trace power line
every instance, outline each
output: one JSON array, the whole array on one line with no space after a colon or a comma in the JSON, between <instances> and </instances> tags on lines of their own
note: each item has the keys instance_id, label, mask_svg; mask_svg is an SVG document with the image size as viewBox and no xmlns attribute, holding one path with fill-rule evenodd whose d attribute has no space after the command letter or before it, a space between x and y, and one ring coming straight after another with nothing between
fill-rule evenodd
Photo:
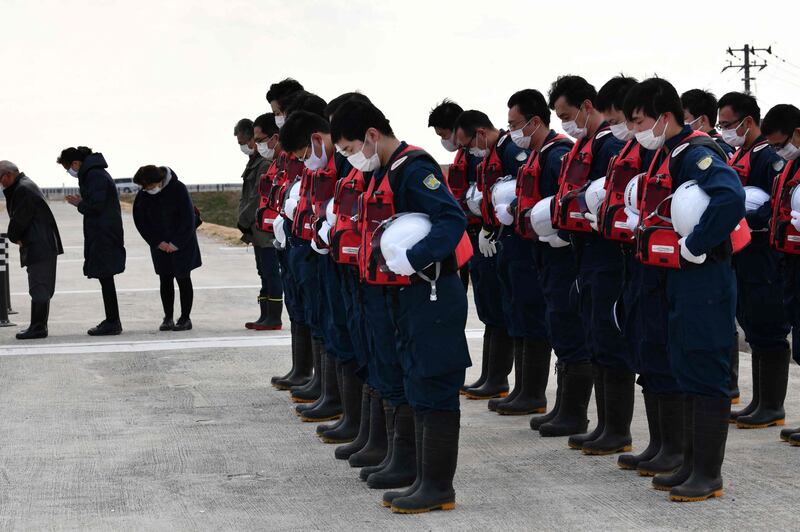
<instances>
[{"instance_id":1,"label":"power line","mask_svg":"<svg viewBox=\"0 0 800 532\"><path fill-rule=\"evenodd\" d=\"M739 59L735 52L741 52L745 55L741 64L734 64L729 60L727 65L722 69L722 73L728 69L737 68L745 73L742 79L744 82L744 92L750 95L750 82L756 78L750 75L750 68L758 68L760 71L767 67L767 62L759 63L751 60L750 53L754 54L758 51L764 51L772 55L771 47L765 48L756 48L751 45L745 44L742 48L738 49L728 48L727 53L737 59Z\"/></svg>"}]
</instances>

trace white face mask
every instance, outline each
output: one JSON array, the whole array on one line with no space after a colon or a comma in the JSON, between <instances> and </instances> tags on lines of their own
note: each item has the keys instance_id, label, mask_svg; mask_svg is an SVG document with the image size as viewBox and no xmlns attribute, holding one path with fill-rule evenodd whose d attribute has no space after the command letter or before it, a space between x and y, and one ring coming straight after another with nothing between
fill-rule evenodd
<instances>
[{"instance_id":1,"label":"white face mask","mask_svg":"<svg viewBox=\"0 0 800 532\"><path fill-rule=\"evenodd\" d=\"M247 144L242 144L241 146L240 144L240 149L245 155L250 156L254 153L254 149L249 147Z\"/></svg>"},{"instance_id":2,"label":"white face mask","mask_svg":"<svg viewBox=\"0 0 800 532\"><path fill-rule=\"evenodd\" d=\"M69 168L67 171L69 175L75 178L79 177L78 176L78 171L72 168Z\"/></svg>"},{"instance_id":3,"label":"white face mask","mask_svg":"<svg viewBox=\"0 0 800 532\"><path fill-rule=\"evenodd\" d=\"M630 129L628 127L626 122L622 122L622 123L611 125L610 128L611 133L620 141L627 141L634 137L634 132Z\"/></svg>"},{"instance_id":4,"label":"white face mask","mask_svg":"<svg viewBox=\"0 0 800 532\"><path fill-rule=\"evenodd\" d=\"M488 155L489 151L488 146L484 148L479 148L477 145L477 132L476 135L476 146L469 148L469 153L474 156L483 159Z\"/></svg>"},{"instance_id":5,"label":"white face mask","mask_svg":"<svg viewBox=\"0 0 800 532\"><path fill-rule=\"evenodd\" d=\"M375 146L375 152L371 157L367 158L363 153L364 146L366 145L366 136L364 142L360 151L347 157L349 163L359 171L366 172L374 171L380 167L380 160L377 151L377 143Z\"/></svg>"},{"instance_id":6,"label":"white face mask","mask_svg":"<svg viewBox=\"0 0 800 532\"><path fill-rule=\"evenodd\" d=\"M738 128L744 123L744 118L736 127L728 129L722 129L720 132L723 141L733 147L741 147L745 142L745 138L750 129L748 128L743 136L739 136L737 133Z\"/></svg>"},{"instance_id":7,"label":"white face mask","mask_svg":"<svg viewBox=\"0 0 800 532\"><path fill-rule=\"evenodd\" d=\"M446 139L442 138L441 141L441 145L449 152L455 152L458 148L454 141L454 137L455 133L452 133L450 137Z\"/></svg>"},{"instance_id":8,"label":"white face mask","mask_svg":"<svg viewBox=\"0 0 800 532\"><path fill-rule=\"evenodd\" d=\"M311 153L304 161L305 166L310 170L315 171L325 167L328 162L328 158L323 145L322 152L322 156L317 156L314 151L313 139L312 138L310 146Z\"/></svg>"},{"instance_id":9,"label":"white face mask","mask_svg":"<svg viewBox=\"0 0 800 532\"><path fill-rule=\"evenodd\" d=\"M654 129L657 125L662 115L659 115L655 122L653 127L645 131L641 132L635 134L637 140L646 150L658 150L664 145L666 138L666 124L662 132L659 136L655 136Z\"/></svg>"},{"instance_id":10,"label":"white face mask","mask_svg":"<svg viewBox=\"0 0 800 532\"><path fill-rule=\"evenodd\" d=\"M269 148L268 142L264 142L260 143L256 143L257 150L261 157L265 159L270 160L274 158L274 148Z\"/></svg>"},{"instance_id":11,"label":"white face mask","mask_svg":"<svg viewBox=\"0 0 800 532\"><path fill-rule=\"evenodd\" d=\"M578 127L578 126L576 121L580 113L582 108L579 108L578 112L573 120L562 122L562 127L567 134L572 137L578 140L583 139L587 135L588 131L587 127L588 123L588 114L585 122L583 127Z\"/></svg>"},{"instance_id":12,"label":"white face mask","mask_svg":"<svg viewBox=\"0 0 800 532\"><path fill-rule=\"evenodd\" d=\"M800 157L800 149L791 142L791 139L789 139L785 146L775 152L786 161L792 161Z\"/></svg>"},{"instance_id":13,"label":"white face mask","mask_svg":"<svg viewBox=\"0 0 800 532\"><path fill-rule=\"evenodd\" d=\"M158 186L148 189L145 189L145 192L152 195L158 194L163 188L163 184L159 184Z\"/></svg>"},{"instance_id":14,"label":"white face mask","mask_svg":"<svg viewBox=\"0 0 800 532\"><path fill-rule=\"evenodd\" d=\"M702 116L701 116L689 122L684 122L684 125L688 125L689 126L694 130L698 130L700 126L696 127L695 128L695 124L697 124L702 120Z\"/></svg>"},{"instance_id":15,"label":"white face mask","mask_svg":"<svg viewBox=\"0 0 800 532\"><path fill-rule=\"evenodd\" d=\"M532 135L536 133L540 127L541 123L537 126L531 134L526 136L524 134L524 130L530 123L533 118L520 128L510 132L509 135L511 139L519 148L523 149L527 149L530 147Z\"/></svg>"},{"instance_id":16,"label":"white face mask","mask_svg":"<svg viewBox=\"0 0 800 532\"><path fill-rule=\"evenodd\" d=\"M275 120L276 126L280 129L282 128L285 123L285 119L286 120L284 116L280 115L281 116L275 116Z\"/></svg>"}]
</instances>

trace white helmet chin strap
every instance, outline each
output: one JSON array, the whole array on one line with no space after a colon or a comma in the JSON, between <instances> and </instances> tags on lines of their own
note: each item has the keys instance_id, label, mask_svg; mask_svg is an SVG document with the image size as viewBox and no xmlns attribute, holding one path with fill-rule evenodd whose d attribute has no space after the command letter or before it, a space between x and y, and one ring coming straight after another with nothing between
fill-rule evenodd
<instances>
[{"instance_id":1,"label":"white helmet chin strap","mask_svg":"<svg viewBox=\"0 0 800 532\"><path fill-rule=\"evenodd\" d=\"M429 282L431 284L431 288L430 301L437 302L437 288L436 283L440 275L441 271L441 262L435 262L435 276L432 280L421 271L415 273L424 280Z\"/></svg>"}]
</instances>

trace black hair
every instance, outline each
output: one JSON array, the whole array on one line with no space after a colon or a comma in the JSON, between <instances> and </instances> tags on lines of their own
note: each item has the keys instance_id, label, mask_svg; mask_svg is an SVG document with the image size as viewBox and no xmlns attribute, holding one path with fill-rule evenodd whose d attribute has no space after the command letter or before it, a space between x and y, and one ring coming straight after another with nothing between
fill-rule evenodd
<instances>
[{"instance_id":1,"label":"black hair","mask_svg":"<svg viewBox=\"0 0 800 532\"><path fill-rule=\"evenodd\" d=\"M389 121L381 111L371 103L355 100L351 100L344 103L335 113L331 125L331 133L333 142L337 142L343 138L349 141L363 141L369 128L374 128L384 135L393 136L394 134Z\"/></svg>"},{"instance_id":2,"label":"black hair","mask_svg":"<svg viewBox=\"0 0 800 532\"><path fill-rule=\"evenodd\" d=\"M253 128L257 127L261 129L262 133L268 137L271 137L280 131L275 122L275 117L274 113L266 113L259 116L255 119L252 124Z\"/></svg>"},{"instance_id":3,"label":"black hair","mask_svg":"<svg viewBox=\"0 0 800 532\"><path fill-rule=\"evenodd\" d=\"M716 125L718 110L716 97L712 92L699 89L692 89L681 94L681 102L683 109L688 111L695 119L706 116L712 128Z\"/></svg>"},{"instance_id":4,"label":"black hair","mask_svg":"<svg viewBox=\"0 0 800 532\"><path fill-rule=\"evenodd\" d=\"M543 124L549 127L551 114L546 101L543 95L540 91L533 89L525 89L512 94L507 103L508 108L510 109L516 106L521 114L528 120L531 120L534 116L539 117Z\"/></svg>"},{"instance_id":5,"label":"black hair","mask_svg":"<svg viewBox=\"0 0 800 532\"><path fill-rule=\"evenodd\" d=\"M579 108L586 99L590 100L593 104L597 93L595 87L582 77L575 75L564 75L556 79L551 85L548 95L548 105L550 109L555 109L555 102L562 96L564 96L568 104L574 107Z\"/></svg>"},{"instance_id":6,"label":"black hair","mask_svg":"<svg viewBox=\"0 0 800 532\"><path fill-rule=\"evenodd\" d=\"M298 111L291 114L280 131L280 141L282 148L286 151L292 152L310 146L310 138L313 133L330 133L330 125L327 120L316 114L306 111Z\"/></svg>"},{"instance_id":7,"label":"black hair","mask_svg":"<svg viewBox=\"0 0 800 532\"><path fill-rule=\"evenodd\" d=\"M683 125L683 110L679 96L674 86L665 79L657 78L649 78L639 83L630 89L624 101L623 111L628 121L633 120L633 114L636 110L640 110L647 116L654 119L667 112L672 113L675 119L679 124Z\"/></svg>"},{"instance_id":8,"label":"black hair","mask_svg":"<svg viewBox=\"0 0 800 532\"><path fill-rule=\"evenodd\" d=\"M304 91L296 93L297 97L293 98L289 104L285 107L281 105L282 111L287 118L293 113L299 111L308 111L327 119L325 112L327 104L324 99L315 94Z\"/></svg>"},{"instance_id":9,"label":"black hair","mask_svg":"<svg viewBox=\"0 0 800 532\"><path fill-rule=\"evenodd\" d=\"M788 135L791 137L796 129L800 127L800 109L790 104L778 104L769 110L764 117L761 127L762 134L769 135L778 132Z\"/></svg>"},{"instance_id":10,"label":"black hair","mask_svg":"<svg viewBox=\"0 0 800 532\"><path fill-rule=\"evenodd\" d=\"M234 136L242 135L248 140L252 139L254 135L254 131L253 130L254 124L252 120L244 118L237 122L234 128Z\"/></svg>"},{"instance_id":11,"label":"black hair","mask_svg":"<svg viewBox=\"0 0 800 532\"><path fill-rule=\"evenodd\" d=\"M495 129L495 128L488 116L483 112L475 110L467 110L460 114L453 127L455 132L458 129L462 129L467 136L474 137L476 133L477 128L482 127L491 129Z\"/></svg>"},{"instance_id":12,"label":"black hair","mask_svg":"<svg viewBox=\"0 0 800 532\"><path fill-rule=\"evenodd\" d=\"M166 172L160 167L153 165L147 165L139 168L133 178L134 183L142 187L163 181L166 176Z\"/></svg>"},{"instance_id":13,"label":"black hair","mask_svg":"<svg viewBox=\"0 0 800 532\"><path fill-rule=\"evenodd\" d=\"M627 77L622 74L612 78L603 85L598 92L594 104L595 107L599 112L610 111L612 108L621 111L623 108L625 97L630 89L638 83L636 79L631 77Z\"/></svg>"},{"instance_id":14,"label":"black hair","mask_svg":"<svg viewBox=\"0 0 800 532\"><path fill-rule=\"evenodd\" d=\"M279 82L271 84L266 94L266 98L269 103L280 99L294 92L303 90L303 86L297 81L291 78L287 78Z\"/></svg>"},{"instance_id":15,"label":"black hair","mask_svg":"<svg viewBox=\"0 0 800 532\"><path fill-rule=\"evenodd\" d=\"M721 97L718 103L718 110L730 105L734 114L741 120L749 116L754 120L757 125L761 120L760 109L755 98L751 95L740 92L730 92Z\"/></svg>"},{"instance_id":16,"label":"black hair","mask_svg":"<svg viewBox=\"0 0 800 532\"><path fill-rule=\"evenodd\" d=\"M463 111L461 106L449 99L445 99L430 110L428 121L428 127L432 127L444 129L454 129L454 125L458 117Z\"/></svg>"},{"instance_id":17,"label":"black hair","mask_svg":"<svg viewBox=\"0 0 800 532\"><path fill-rule=\"evenodd\" d=\"M93 153L92 149L84 146L78 147L70 147L63 150L57 159L57 163L61 164L66 169L68 169L74 161L78 161L83 162L87 156Z\"/></svg>"},{"instance_id":18,"label":"black hair","mask_svg":"<svg viewBox=\"0 0 800 532\"><path fill-rule=\"evenodd\" d=\"M359 92L349 92L338 96L330 101L325 108L324 113L325 117L328 118L332 117L339 108L346 102L352 100L360 101L370 103L370 99L365 95Z\"/></svg>"}]
</instances>

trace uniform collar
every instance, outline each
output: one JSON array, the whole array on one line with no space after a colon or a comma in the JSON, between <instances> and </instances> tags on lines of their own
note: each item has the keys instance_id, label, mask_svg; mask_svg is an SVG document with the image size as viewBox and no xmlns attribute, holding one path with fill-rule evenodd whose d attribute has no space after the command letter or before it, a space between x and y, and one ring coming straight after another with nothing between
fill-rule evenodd
<instances>
[{"instance_id":1,"label":"uniform collar","mask_svg":"<svg viewBox=\"0 0 800 532\"><path fill-rule=\"evenodd\" d=\"M680 133L671 138L666 140L665 145L668 151L671 151L677 146L685 140L685 138L693 132L692 128L688 125L684 125Z\"/></svg>"}]
</instances>

